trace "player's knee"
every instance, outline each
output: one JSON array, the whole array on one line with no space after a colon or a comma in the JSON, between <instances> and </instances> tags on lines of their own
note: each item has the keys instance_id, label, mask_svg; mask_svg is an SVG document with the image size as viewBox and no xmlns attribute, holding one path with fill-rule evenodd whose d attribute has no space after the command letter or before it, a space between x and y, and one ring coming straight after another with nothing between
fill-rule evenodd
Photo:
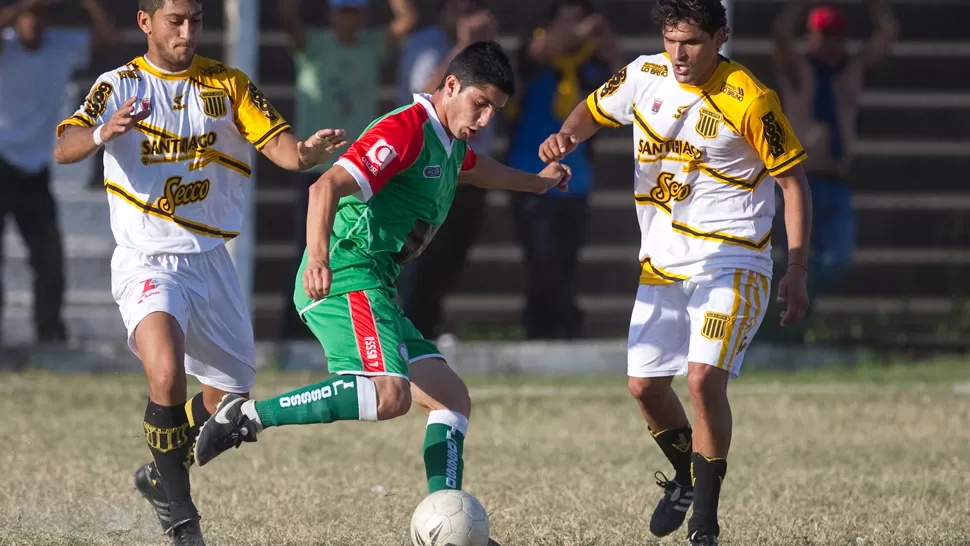
<instances>
[{"instance_id":1,"label":"player's knee","mask_svg":"<svg viewBox=\"0 0 970 546\"><path fill-rule=\"evenodd\" d=\"M384 377L373 379L377 387L378 403L378 420L387 420L399 417L404 415L409 411L412 402L411 397L409 380L397 377Z\"/></svg>"},{"instance_id":2,"label":"player's knee","mask_svg":"<svg viewBox=\"0 0 970 546\"><path fill-rule=\"evenodd\" d=\"M640 402L645 405L654 400L662 400L666 393L666 389L669 389L669 381L662 381L657 378L628 377L628 389L631 395Z\"/></svg>"},{"instance_id":3,"label":"player's knee","mask_svg":"<svg viewBox=\"0 0 970 546\"><path fill-rule=\"evenodd\" d=\"M688 375L688 388L690 396L693 400L703 403L713 403L725 397L728 378L728 373L722 369L707 365L692 366Z\"/></svg>"}]
</instances>

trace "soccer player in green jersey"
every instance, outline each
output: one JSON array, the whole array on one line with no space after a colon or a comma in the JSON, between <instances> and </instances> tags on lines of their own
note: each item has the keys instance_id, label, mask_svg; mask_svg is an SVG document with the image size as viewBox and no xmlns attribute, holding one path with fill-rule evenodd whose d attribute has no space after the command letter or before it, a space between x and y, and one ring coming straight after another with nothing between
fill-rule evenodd
<instances>
[{"instance_id":1,"label":"soccer player in green jersey","mask_svg":"<svg viewBox=\"0 0 970 546\"><path fill-rule=\"evenodd\" d=\"M394 302L394 283L404 264L421 254L445 219L459 182L486 188L541 193L556 187L565 188L569 177L568 168L554 161L536 176L509 168L483 155L478 157L465 141L488 124L514 92L514 75L507 56L495 42L476 42L456 55L434 95L415 95L413 103L393 111L371 123L349 150L311 187L307 223L307 245L295 286L294 302L303 320L325 348L331 378L268 400L254 401L230 394L222 399L213 417L202 427L194 450L200 467L231 447L253 441L265 428L350 420L373 421L391 419L406 414L413 401L429 414L423 454L429 491L462 488L462 454L471 406L467 388L433 343L424 339Z\"/></svg>"}]
</instances>

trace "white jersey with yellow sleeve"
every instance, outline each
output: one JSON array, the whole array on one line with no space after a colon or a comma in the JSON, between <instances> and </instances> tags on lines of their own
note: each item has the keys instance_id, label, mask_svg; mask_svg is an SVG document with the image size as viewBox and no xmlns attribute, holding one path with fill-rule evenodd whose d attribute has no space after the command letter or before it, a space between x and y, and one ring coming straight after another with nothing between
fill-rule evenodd
<instances>
[{"instance_id":1,"label":"white jersey with yellow sleeve","mask_svg":"<svg viewBox=\"0 0 970 546\"><path fill-rule=\"evenodd\" d=\"M641 285L671 284L706 272L728 269L750 270L771 277L772 267L770 245L775 193L773 176L781 173L805 160L805 152L781 110L776 94L761 83L743 66L722 57L714 74L704 86L683 85L676 80L667 54L641 56L618 72L587 99L587 104L597 122L606 126L633 125L634 155L636 162L634 192L641 233L640 259L642 264Z\"/></svg>"},{"instance_id":2,"label":"white jersey with yellow sleeve","mask_svg":"<svg viewBox=\"0 0 970 546\"><path fill-rule=\"evenodd\" d=\"M238 235L242 225L245 185L250 183L252 147L259 149L290 126L244 73L211 59L196 56L190 68L180 73L167 73L150 64L145 57L139 57L124 66L101 75L76 113L57 126L58 137L68 125L92 127L105 123L129 97L137 97L136 107L150 104L151 114L131 131L105 144L104 184L109 197L112 231L117 244L149 255L166 253L189 254L210 251Z\"/></svg>"}]
</instances>

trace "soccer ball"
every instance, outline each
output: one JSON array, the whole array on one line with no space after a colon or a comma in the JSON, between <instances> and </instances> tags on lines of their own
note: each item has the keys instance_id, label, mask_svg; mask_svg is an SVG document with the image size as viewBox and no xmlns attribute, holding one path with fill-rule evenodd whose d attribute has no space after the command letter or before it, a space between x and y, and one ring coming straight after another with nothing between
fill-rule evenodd
<instances>
[{"instance_id":1,"label":"soccer ball","mask_svg":"<svg viewBox=\"0 0 970 546\"><path fill-rule=\"evenodd\" d=\"M489 540L490 528L487 513L479 501L469 494L459 490L444 489L431 494L419 503L411 517L411 539L413 546L486 546Z\"/></svg>"}]
</instances>

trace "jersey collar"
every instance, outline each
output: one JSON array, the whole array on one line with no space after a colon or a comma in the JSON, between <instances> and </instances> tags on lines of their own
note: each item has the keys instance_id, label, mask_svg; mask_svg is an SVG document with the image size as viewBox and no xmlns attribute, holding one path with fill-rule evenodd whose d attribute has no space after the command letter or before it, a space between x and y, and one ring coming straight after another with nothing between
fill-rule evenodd
<instances>
[{"instance_id":1,"label":"jersey collar","mask_svg":"<svg viewBox=\"0 0 970 546\"><path fill-rule=\"evenodd\" d=\"M437 115L434 105L430 101L430 94L417 93L413 95L414 101L422 106L426 110L435 132L439 140L450 158L452 150L453 141L447 134Z\"/></svg>"},{"instance_id":2,"label":"jersey collar","mask_svg":"<svg viewBox=\"0 0 970 546\"><path fill-rule=\"evenodd\" d=\"M154 65L144 55L135 60L140 69L160 79L175 80L181 80L189 78L196 74L199 57L195 56L191 65L188 69L175 73L164 71Z\"/></svg>"}]
</instances>

